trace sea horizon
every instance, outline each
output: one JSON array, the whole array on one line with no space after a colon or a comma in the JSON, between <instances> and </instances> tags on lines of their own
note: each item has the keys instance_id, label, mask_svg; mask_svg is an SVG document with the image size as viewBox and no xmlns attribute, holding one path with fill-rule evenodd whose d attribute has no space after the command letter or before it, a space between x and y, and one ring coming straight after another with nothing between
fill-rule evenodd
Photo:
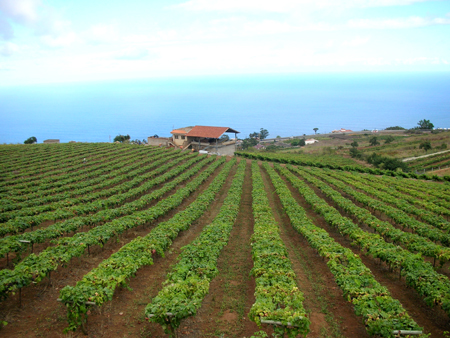
<instances>
[{"instance_id":1,"label":"sea horizon","mask_svg":"<svg viewBox=\"0 0 450 338\"><path fill-rule=\"evenodd\" d=\"M171 129L196 125L225 126L239 131L238 138L244 138L263 127L269 131L269 138L314 134L313 128L319 128L317 133L324 134L340 128L355 130L381 130L391 126L414 128L419 120L428 119L438 128L450 128L450 72L378 73L352 73L312 73L290 74L230 75L191 77L178 77L62 83L20 86L0 87L0 143L21 143L29 137L35 136L40 144L44 139L58 139L62 142L76 141L83 142L108 142L119 134L129 134L132 140L137 139L141 140L154 135L169 137Z\"/></svg>"}]
</instances>

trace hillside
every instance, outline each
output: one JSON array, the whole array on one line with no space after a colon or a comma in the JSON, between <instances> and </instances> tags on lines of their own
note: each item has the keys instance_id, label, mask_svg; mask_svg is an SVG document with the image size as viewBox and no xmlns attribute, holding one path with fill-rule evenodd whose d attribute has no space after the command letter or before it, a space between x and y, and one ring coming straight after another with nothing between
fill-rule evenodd
<instances>
[{"instance_id":1,"label":"hillside","mask_svg":"<svg viewBox=\"0 0 450 338\"><path fill-rule=\"evenodd\" d=\"M268 153L288 154L286 158L295 158L318 162L333 164L361 166L375 168L364 159L375 153L384 157L405 161L408 172L425 173L431 176L437 175L442 177L448 175L450 166L450 131L441 131L425 132L405 130L384 130L374 133L369 131L305 136L303 138L316 138L317 143L304 146L288 146L294 141L303 137L298 137L291 139L275 139L262 143L268 148L259 152ZM352 156L350 152L354 144L360 156ZM426 150L420 145L428 141L431 148ZM250 152L258 152L250 148ZM415 161L411 159L418 157Z\"/></svg>"},{"instance_id":2,"label":"hillside","mask_svg":"<svg viewBox=\"0 0 450 338\"><path fill-rule=\"evenodd\" d=\"M313 337L393 337L396 330L422 331L432 337L441 337L449 330L450 300L450 195L447 183L387 175L343 158L342 162L317 157L315 163L296 158L280 165L278 158L231 158L208 156L149 146L99 143L1 146L0 151L0 314L1 334L8 337L83 337L85 332L91 337L168 337L170 333L183 337L264 337L272 334Z\"/></svg>"}]
</instances>

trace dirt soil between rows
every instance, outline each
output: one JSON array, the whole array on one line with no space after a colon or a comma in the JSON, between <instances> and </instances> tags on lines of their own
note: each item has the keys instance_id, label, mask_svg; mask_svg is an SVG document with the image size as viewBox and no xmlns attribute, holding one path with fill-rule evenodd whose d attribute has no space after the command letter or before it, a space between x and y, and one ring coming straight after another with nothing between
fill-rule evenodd
<instances>
[{"instance_id":1,"label":"dirt soil between rows","mask_svg":"<svg viewBox=\"0 0 450 338\"><path fill-rule=\"evenodd\" d=\"M224 248L218 262L219 275L211 282L209 291L196 315L183 320L177 332L178 337L250 337L260 330L267 332L269 337L273 331L270 326L259 327L247 317L254 300L255 281L251 274L252 267L251 238L253 232L251 168L249 160L240 159L247 162L246 173L239 213L231 233L229 242ZM73 259L67 267L59 269L41 283L23 289L21 293L21 306L19 306L19 292L1 303L0 319L9 322L0 332L0 337L26 338L33 337L86 337L80 330L63 335L63 330L67 326L65 306L56 301L62 288L67 285L73 285L101 262L137 236L146 236L157 223L167 220L193 202L216 176L212 175L203 185L177 208L152 224L130 230L115 240L109 241L104 248L93 248L90 255ZM327 266L326 262L291 225L271 182L265 170L261 168L270 204L280 228L281 237L285 244L300 288L305 295L304 306L311 323L311 332L305 337L368 338L362 318L356 315L351 304L344 297ZM88 320L88 337L120 338L125 337L169 337L158 324L147 322L143 309L161 289L168 273L176 262L182 247L197 237L205 226L212 221L219 211L236 170L235 166L223 187L206 213L186 231L180 233L164 257L156 257L153 265L141 268L129 283L130 290L126 288L117 289L112 300L99 309L92 308ZM434 337L444 337L444 331L450 331L448 316L439 309L428 307L413 289L407 287L404 280L373 259L364 255L334 228L330 227L322 217L313 211L300 194L286 181L294 197L316 225L325 229L338 242L358 254L372 271L378 281L389 289L392 295L399 300L416 322L425 327L425 332Z\"/></svg>"}]
</instances>

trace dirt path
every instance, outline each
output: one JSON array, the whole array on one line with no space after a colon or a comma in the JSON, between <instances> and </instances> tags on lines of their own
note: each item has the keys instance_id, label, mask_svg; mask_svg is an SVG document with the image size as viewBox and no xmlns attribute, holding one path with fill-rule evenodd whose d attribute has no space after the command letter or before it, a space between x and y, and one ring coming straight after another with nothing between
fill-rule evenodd
<instances>
[{"instance_id":1,"label":"dirt path","mask_svg":"<svg viewBox=\"0 0 450 338\"><path fill-rule=\"evenodd\" d=\"M444 154L445 153L450 152L450 150L444 150L446 151L435 152L437 153L432 153L415 157L413 157L402 159L402 162L406 162L411 161L418 159L424 158L440 154Z\"/></svg>"}]
</instances>

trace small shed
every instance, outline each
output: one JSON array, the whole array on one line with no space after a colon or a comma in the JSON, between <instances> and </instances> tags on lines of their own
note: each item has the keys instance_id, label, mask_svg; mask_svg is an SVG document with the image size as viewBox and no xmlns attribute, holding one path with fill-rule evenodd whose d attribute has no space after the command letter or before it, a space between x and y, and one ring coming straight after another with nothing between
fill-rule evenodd
<instances>
[{"instance_id":1,"label":"small shed","mask_svg":"<svg viewBox=\"0 0 450 338\"><path fill-rule=\"evenodd\" d=\"M46 144L56 144L58 143L59 145L60 141L59 139L46 139L48 140L44 140L43 143Z\"/></svg>"},{"instance_id":2,"label":"small shed","mask_svg":"<svg viewBox=\"0 0 450 338\"><path fill-rule=\"evenodd\" d=\"M306 139L305 141L305 145L312 144L320 142L319 141L315 139Z\"/></svg>"}]
</instances>

